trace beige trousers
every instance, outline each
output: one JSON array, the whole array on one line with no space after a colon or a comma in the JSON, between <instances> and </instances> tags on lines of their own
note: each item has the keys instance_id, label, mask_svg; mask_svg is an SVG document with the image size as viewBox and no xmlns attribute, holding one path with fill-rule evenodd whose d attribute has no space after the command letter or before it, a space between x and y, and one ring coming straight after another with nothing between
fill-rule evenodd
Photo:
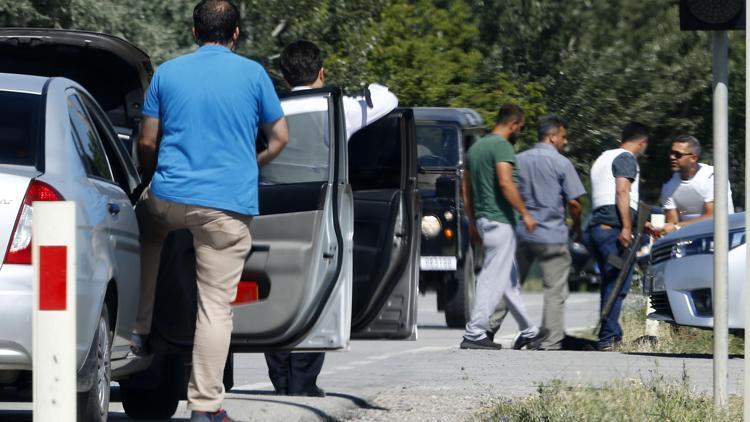
<instances>
[{"instance_id":1,"label":"beige trousers","mask_svg":"<svg viewBox=\"0 0 750 422\"><path fill-rule=\"evenodd\" d=\"M214 411L220 408L225 392L223 384L223 373L233 328L231 303L235 298L244 263L251 249L250 224L251 216L204 207L187 205L161 200L146 189L136 207L140 231L141 253L141 284L138 311L133 333L145 335L150 333L156 284L163 241L170 231L187 228L193 235L196 258L197 302L198 306L192 358L192 372L188 388L188 400L191 409L197 411Z\"/></svg>"}]
</instances>

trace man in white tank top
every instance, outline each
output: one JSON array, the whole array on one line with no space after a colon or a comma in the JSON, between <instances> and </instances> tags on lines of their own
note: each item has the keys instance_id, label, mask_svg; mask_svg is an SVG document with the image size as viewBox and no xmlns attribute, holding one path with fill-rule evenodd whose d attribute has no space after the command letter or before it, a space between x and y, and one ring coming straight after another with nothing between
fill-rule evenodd
<instances>
[{"instance_id":1,"label":"man in white tank top","mask_svg":"<svg viewBox=\"0 0 750 422\"><path fill-rule=\"evenodd\" d=\"M712 218L714 210L714 170L712 166L699 163L701 155L701 147L698 139L689 135L682 135L674 139L669 153L670 163L673 175L663 186L661 192L661 201L665 211L665 217L666 223L661 231L656 231L657 235L662 235L679 229L687 225ZM728 194L728 207L730 215L734 211L730 188ZM647 228L654 232L653 228L648 223Z\"/></svg>"},{"instance_id":2,"label":"man in white tank top","mask_svg":"<svg viewBox=\"0 0 750 422\"><path fill-rule=\"evenodd\" d=\"M604 151L594 163L591 170L592 200L592 214L585 236L585 240L593 254L602 273L602 283L600 309L605 305L614 288L614 284L620 270L608 264L609 255L619 255L631 244L638 205L639 164L637 160L645 151L648 145L648 129L642 124L630 121L623 129L620 148ZM596 348L602 351L612 350L616 344L620 342L623 334L619 319L622 303L629 289L632 272L632 267L624 284L617 294L617 298L607 320L602 326Z\"/></svg>"}]
</instances>

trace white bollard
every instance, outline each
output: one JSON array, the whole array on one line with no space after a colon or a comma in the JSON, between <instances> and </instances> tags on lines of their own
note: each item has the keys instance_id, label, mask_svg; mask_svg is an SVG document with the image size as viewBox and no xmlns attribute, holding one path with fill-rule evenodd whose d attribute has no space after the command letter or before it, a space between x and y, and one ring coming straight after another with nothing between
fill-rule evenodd
<instances>
[{"instance_id":1,"label":"white bollard","mask_svg":"<svg viewBox=\"0 0 750 422\"><path fill-rule=\"evenodd\" d=\"M33 421L72 422L76 420L76 260L75 235L75 202L33 202L33 242L32 261L34 269L32 339L33 381Z\"/></svg>"}]
</instances>

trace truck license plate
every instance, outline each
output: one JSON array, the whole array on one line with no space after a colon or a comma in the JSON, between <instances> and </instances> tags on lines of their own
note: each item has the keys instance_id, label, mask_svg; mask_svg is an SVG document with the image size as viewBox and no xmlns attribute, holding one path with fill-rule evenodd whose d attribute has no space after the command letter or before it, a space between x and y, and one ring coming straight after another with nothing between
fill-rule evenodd
<instances>
[{"instance_id":1,"label":"truck license plate","mask_svg":"<svg viewBox=\"0 0 750 422\"><path fill-rule=\"evenodd\" d=\"M457 262L456 257L450 256L424 256L420 258L420 269L423 271L455 271L457 268Z\"/></svg>"}]
</instances>

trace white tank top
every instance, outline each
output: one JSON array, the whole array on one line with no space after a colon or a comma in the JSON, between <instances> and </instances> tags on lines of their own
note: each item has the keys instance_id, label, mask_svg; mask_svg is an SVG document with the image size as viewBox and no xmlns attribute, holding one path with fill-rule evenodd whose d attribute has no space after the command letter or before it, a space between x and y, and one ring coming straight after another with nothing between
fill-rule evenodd
<instances>
[{"instance_id":1,"label":"white tank top","mask_svg":"<svg viewBox=\"0 0 750 422\"><path fill-rule=\"evenodd\" d=\"M613 161L619 156L624 153L633 155L630 151L621 148L606 151L600 155L594 163L591 169L592 201L593 209L616 204L616 181L612 169ZM637 165L637 174L635 180L631 183L630 198L630 208L637 210L639 198L639 182L640 170Z\"/></svg>"}]
</instances>

